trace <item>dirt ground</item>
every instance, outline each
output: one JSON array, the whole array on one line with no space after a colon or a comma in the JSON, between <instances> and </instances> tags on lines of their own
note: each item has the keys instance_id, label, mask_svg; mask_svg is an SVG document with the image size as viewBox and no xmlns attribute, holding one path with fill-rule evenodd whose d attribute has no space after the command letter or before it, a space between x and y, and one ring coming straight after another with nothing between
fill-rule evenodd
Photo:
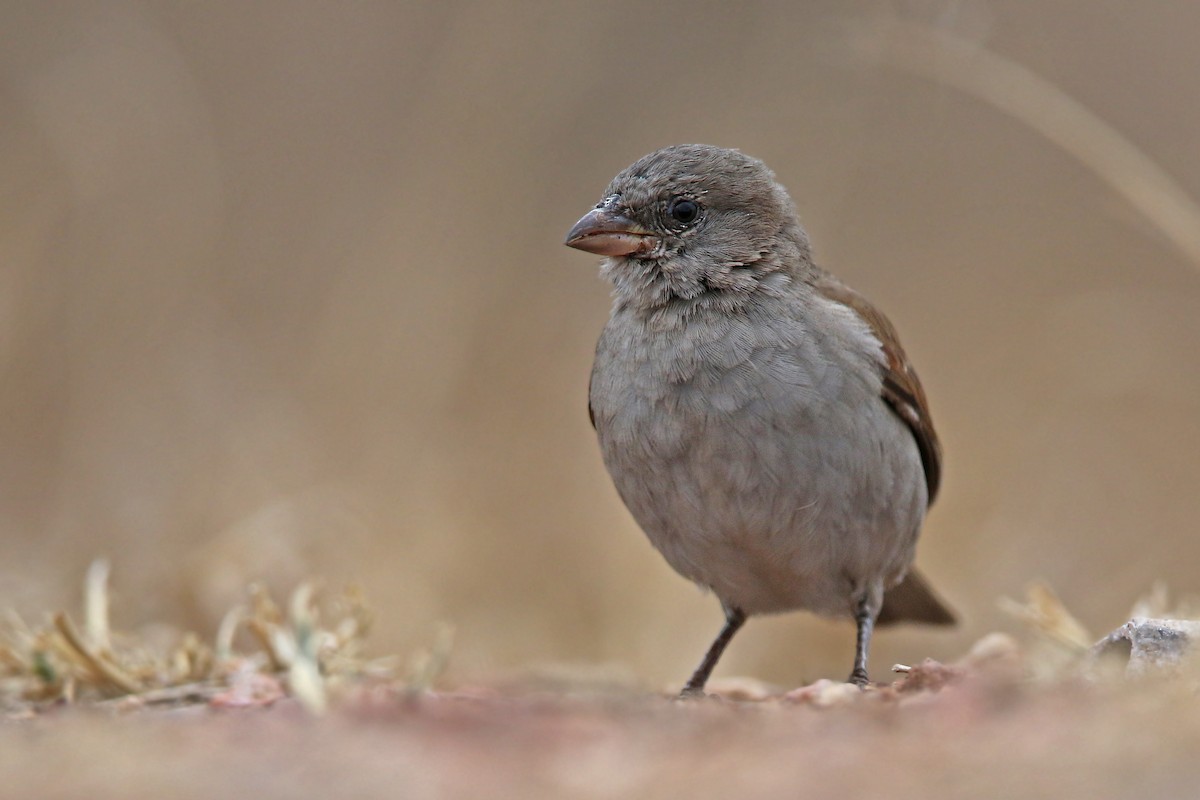
<instances>
[{"instance_id":1,"label":"dirt ground","mask_svg":"<svg viewBox=\"0 0 1200 800\"><path fill-rule=\"evenodd\" d=\"M291 698L235 710L197 703L163 709L133 703L53 710L0 725L0 761L5 797L158 797L636 798L711 797L770 798L1194 798L1200 795L1200 715L1194 687L1179 679L1145 681L1064 679L1046 683L1031 679L1022 655L1001 638L954 668L928 663L887 685L864 692L827 681L788 693L742 679L715 682L715 696L689 702L628 686L532 679L409 694L391 685L359 686L344 693L324 717L314 717Z\"/></svg>"}]
</instances>

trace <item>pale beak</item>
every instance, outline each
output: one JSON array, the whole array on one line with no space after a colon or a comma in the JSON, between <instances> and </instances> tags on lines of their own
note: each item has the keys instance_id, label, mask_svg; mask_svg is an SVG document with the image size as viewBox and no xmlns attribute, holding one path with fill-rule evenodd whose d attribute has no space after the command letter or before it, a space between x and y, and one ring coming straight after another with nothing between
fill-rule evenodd
<instances>
[{"instance_id":1,"label":"pale beak","mask_svg":"<svg viewBox=\"0 0 1200 800\"><path fill-rule=\"evenodd\" d=\"M606 203L583 216L570 230L564 243L570 247L604 256L629 256L643 254L653 250L659 241L650 231L624 215L611 204Z\"/></svg>"}]
</instances>

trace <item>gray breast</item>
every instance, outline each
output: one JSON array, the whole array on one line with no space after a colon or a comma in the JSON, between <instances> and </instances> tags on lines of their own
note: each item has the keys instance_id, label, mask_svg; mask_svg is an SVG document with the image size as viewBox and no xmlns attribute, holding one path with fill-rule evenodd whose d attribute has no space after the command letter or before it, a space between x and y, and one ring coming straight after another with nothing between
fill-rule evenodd
<instances>
[{"instance_id":1,"label":"gray breast","mask_svg":"<svg viewBox=\"0 0 1200 800\"><path fill-rule=\"evenodd\" d=\"M865 581L898 579L910 562L925 503L919 455L911 435L879 399L879 377L869 353L857 354L812 321L775 314L753 319L723 317L659 329L631 315L615 313L598 345L590 398L605 463L624 502L652 542L677 571L749 613L805 608L828 614L849 614L851 598Z\"/></svg>"}]
</instances>

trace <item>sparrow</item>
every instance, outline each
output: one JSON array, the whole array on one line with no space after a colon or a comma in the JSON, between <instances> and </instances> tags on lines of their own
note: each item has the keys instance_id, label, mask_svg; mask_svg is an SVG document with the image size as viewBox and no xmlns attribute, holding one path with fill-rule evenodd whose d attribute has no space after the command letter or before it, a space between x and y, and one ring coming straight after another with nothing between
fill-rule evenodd
<instances>
[{"instance_id":1,"label":"sparrow","mask_svg":"<svg viewBox=\"0 0 1200 800\"><path fill-rule=\"evenodd\" d=\"M868 653L874 626L904 621L952 625L955 617L911 566L926 510L938 492L942 457L923 388L889 320L861 295L816 265L790 196L764 162L732 149L686 143L644 155L612 180L599 203L571 228L564 244L605 258L599 270L613 285L612 313L598 340L589 389L589 413L606 467L623 502L656 549L676 571L718 597L726 623L681 691L684 696L699 695L732 637L750 616L800 610L856 621L857 641L850 683L868 686Z\"/></svg>"}]
</instances>

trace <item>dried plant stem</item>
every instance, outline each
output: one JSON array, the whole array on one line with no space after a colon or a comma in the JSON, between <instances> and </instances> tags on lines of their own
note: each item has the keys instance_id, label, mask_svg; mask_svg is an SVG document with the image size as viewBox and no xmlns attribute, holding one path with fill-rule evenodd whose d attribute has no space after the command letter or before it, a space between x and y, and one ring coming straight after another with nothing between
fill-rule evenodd
<instances>
[{"instance_id":1,"label":"dried plant stem","mask_svg":"<svg viewBox=\"0 0 1200 800\"><path fill-rule=\"evenodd\" d=\"M85 577L85 610L84 629L91 646L102 652L110 649L109 604L108 579L111 569L106 559L97 559L90 565Z\"/></svg>"},{"instance_id":2,"label":"dried plant stem","mask_svg":"<svg viewBox=\"0 0 1200 800\"><path fill-rule=\"evenodd\" d=\"M1019 119L1076 158L1125 198L1174 244L1195 266L1200 267L1200 206L1168 173L1110 125L1052 83L1027 68L966 39L944 31L913 23L895 23L877 44L880 55L886 63L972 95Z\"/></svg>"},{"instance_id":3,"label":"dried plant stem","mask_svg":"<svg viewBox=\"0 0 1200 800\"><path fill-rule=\"evenodd\" d=\"M246 622L247 627L258 641L268 658L271 672L280 672L287 669L290 660L278 650L278 643L273 633L283 622L282 615L262 585L256 584L250 587L253 609L251 616Z\"/></svg>"},{"instance_id":4,"label":"dried plant stem","mask_svg":"<svg viewBox=\"0 0 1200 800\"><path fill-rule=\"evenodd\" d=\"M60 612L54 615L53 620L55 627L68 645L97 677L126 693L138 693L143 688L137 680L99 653L93 652L83 640L66 615Z\"/></svg>"},{"instance_id":5,"label":"dried plant stem","mask_svg":"<svg viewBox=\"0 0 1200 800\"><path fill-rule=\"evenodd\" d=\"M1027 589L1027 600L1023 603L1002 597L999 604L1002 610L1021 620L1046 637L1057 642L1073 652L1084 653L1090 649L1095 639L1082 624L1070 612L1049 586L1041 583L1033 583Z\"/></svg>"},{"instance_id":6,"label":"dried plant stem","mask_svg":"<svg viewBox=\"0 0 1200 800\"><path fill-rule=\"evenodd\" d=\"M244 608L238 606L226 613L221 621L215 638L214 651L214 657L219 664L229 661L233 656L234 650L234 639L240 626L246 621L247 614Z\"/></svg>"}]
</instances>

